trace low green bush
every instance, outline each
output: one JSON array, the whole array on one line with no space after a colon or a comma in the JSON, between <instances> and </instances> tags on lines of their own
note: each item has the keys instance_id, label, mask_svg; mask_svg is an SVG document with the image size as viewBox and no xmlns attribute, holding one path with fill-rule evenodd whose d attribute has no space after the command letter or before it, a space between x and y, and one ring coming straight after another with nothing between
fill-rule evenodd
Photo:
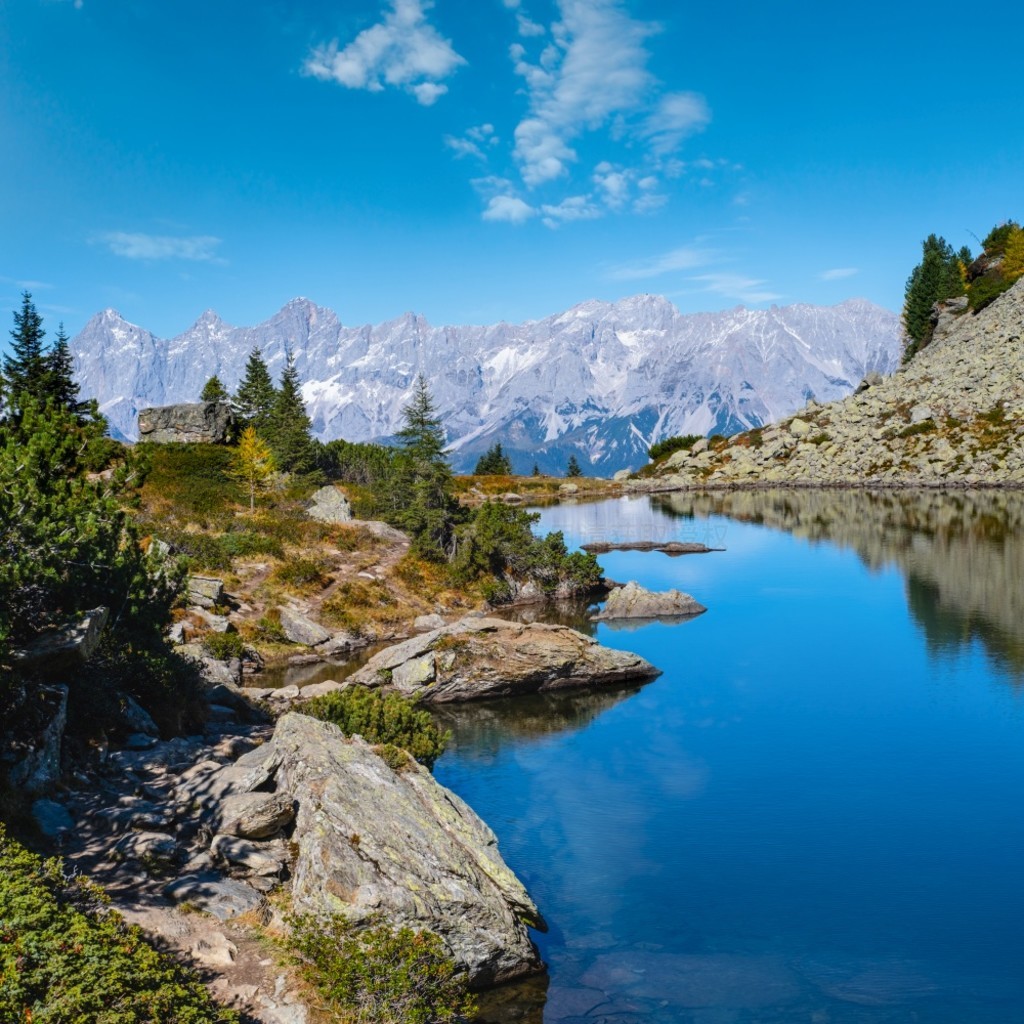
<instances>
[{"instance_id":1,"label":"low green bush","mask_svg":"<svg viewBox=\"0 0 1024 1024\"><path fill-rule=\"evenodd\" d=\"M465 979L439 937L428 931L416 932L406 926L396 930L376 920L361 929L338 914L325 921L307 915L292 920L291 944L297 963L340 1020L354 1024L447 1024L471 1018L476 1009Z\"/></svg>"},{"instance_id":2,"label":"low green bush","mask_svg":"<svg viewBox=\"0 0 1024 1024\"><path fill-rule=\"evenodd\" d=\"M346 735L359 735L372 744L392 744L406 751L429 769L443 752L451 734L441 730L434 722L428 712L418 709L414 702L396 693L383 694L360 686L353 686L347 689L326 694L311 700L304 706L304 712L316 718L336 724Z\"/></svg>"},{"instance_id":3,"label":"low green bush","mask_svg":"<svg viewBox=\"0 0 1024 1024\"><path fill-rule=\"evenodd\" d=\"M275 582L293 590L304 591L318 590L326 586L329 581L325 563L320 558L299 556L289 559L273 571L272 578Z\"/></svg>"},{"instance_id":4,"label":"low green bush","mask_svg":"<svg viewBox=\"0 0 1024 1024\"><path fill-rule=\"evenodd\" d=\"M977 312L989 305L996 298L1011 287L1013 282L998 274L990 274L978 278L971 283L968 293L969 306L972 311Z\"/></svg>"},{"instance_id":5,"label":"low green bush","mask_svg":"<svg viewBox=\"0 0 1024 1024\"><path fill-rule=\"evenodd\" d=\"M689 434L687 435L679 435L666 438L650 446L649 451L649 457L652 461L656 461L680 450L689 450L703 435Z\"/></svg>"},{"instance_id":6,"label":"low green bush","mask_svg":"<svg viewBox=\"0 0 1024 1024\"><path fill-rule=\"evenodd\" d=\"M234 658L241 658L244 651L244 643L242 637L236 632L210 632L203 637L202 646L213 658L224 661Z\"/></svg>"},{"instance_id":7,"label":"low green bush","mask_svg":"<svg viewBox=\"0 0 1024 1024\"><path fill-rule=\"evenodd\" d=\"M44 861L4 835L0 826L0 1021L25 1024L238 1024L236 1012L215 1005L197 976L147 944L141 931L106 907L99 890L84 883L67 879L58 860Z\"/></svg>"}]
</instances>

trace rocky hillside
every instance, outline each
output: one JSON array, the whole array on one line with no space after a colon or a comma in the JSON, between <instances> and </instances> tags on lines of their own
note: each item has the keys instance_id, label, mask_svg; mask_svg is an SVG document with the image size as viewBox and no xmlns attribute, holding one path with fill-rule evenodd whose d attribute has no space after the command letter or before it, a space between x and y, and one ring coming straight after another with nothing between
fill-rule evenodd
<instances>
[{"instance_id":1,"label":"rocky hillside","mask_svg":"<svg viewBox=\"0 0 1024 1024\"><path fill-rule=\"evenodd\" d=\"M871 378L850 398L825 404L810 402L797 414L766 429L698 443L665 459L655 471L656 486L680 487L770 483L809 485L930 484L1024 484L1024 279L975 315L963 309L943 313L930 346L886 379Z\"/></svg>"},{"instance_id":2,"label":"rocky hillside","mask_svg":"<svg viewBox=\"0 0 1024 1024\"><path fill-rule=\"evenodd\" d=\"M293 300L267 322L253 327L233 327L209 311L176 339L161 339L110 310L97 314L71 344L83 397L96 397L115 431L134 440L139 408L196 400L206 380L215 373L227 388L235 389L252 348L260 347L274 377L281 373L286 345L293 350L315 434L322 440L379 441L395 434L417 373L424 372L446 427L456 470L471 469L479 455L497 441L511 455L516 472L529 473L536 462L543 471L561 474L571 453L585 469L604 475L645 463L650 442L679 433L729 433L771 422L796 410L811 394L823 401L843 397L868 371L889 372L898 364L901 348L898 316L860 299L829 307L803 306L684 315L661 296L639 295L613 303L593 301L535 322L482 326L434 326L411 314L377 326L345 327L333 312L304 299Z\"/></svg>"}]
</instances>

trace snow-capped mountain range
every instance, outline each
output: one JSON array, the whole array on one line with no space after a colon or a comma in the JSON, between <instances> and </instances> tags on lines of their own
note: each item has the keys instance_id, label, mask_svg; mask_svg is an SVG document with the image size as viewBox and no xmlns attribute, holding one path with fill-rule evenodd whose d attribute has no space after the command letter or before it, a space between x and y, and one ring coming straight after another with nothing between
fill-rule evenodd
<instances>
[{"instance_id":1,"label":"snow-capped mountain range","mask_svg":"<svg viewBox=\"0 0 1024 1024\"><path fill-rule=\"evenodd\" d=\"M83 396L97 398L114 431L128 440L137 437L136 415L142 407L197 400L204 384L214 373L230 391L236 387L252 348L259 347L275 380L284 366L286 346L294 353L315 435L322 439L383 440L397 432L417 374L424 373L444 422L456 469L471 468L479 454L497 441L511 454L516 470L562 472L571 452L584 468L603 475L646 463L649 443L674 434L730 433L770 422L800 409L809 396L823 402L847 395L870 370L888 374L899 364L902 346L898 315L857 298L829 308L805 305L682 315L666 298L644 294L614 302L589 301L544 319L513 325L435 327L412 313L376 326L344 327L334 312L299 297L267 321L254 327L232 327L209 310L180 336L164 341L109 309L94 316L71 344Z\"/></svg>"}]
</instances>

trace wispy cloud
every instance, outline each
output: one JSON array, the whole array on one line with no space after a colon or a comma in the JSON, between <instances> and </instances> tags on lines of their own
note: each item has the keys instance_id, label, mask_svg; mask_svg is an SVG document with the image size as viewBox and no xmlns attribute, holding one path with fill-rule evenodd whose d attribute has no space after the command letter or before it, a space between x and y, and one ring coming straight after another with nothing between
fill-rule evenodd
<instances>
[{"instance_id":1,"label":"wispy cloud","mask_svg":"<svg viewBox=\"0 0 1024 1024\"><path fill-rule=\"evenodd\" d=\"M646 67L648 56L644 41L655 31L652 26L631 19L616 0L560 0L561 20L550 26L553 40L534 61L529 61L522 45L511 50L515 72L526 82L530 110L515 131L515 155L526 185L535 186L564 175L578 156L570 144L581 132L605 126L613 115L634 112L642 106L655 81Z\"/></svg>"},{"instance_id":2,"label":"wispy cloud","mask_svg":"<svg viewBox=\"0 0 1024 1024\"><path fill-rule=\"evenodd\" d=\"M592 220L602 216L603 212L587 195L577 195L566 198L557 204L545 204L540 208L543 215L543 223L550 228L556 228L566 223L583 220Z\"/></svg>"},{"instance_id":3,"label":"wispy cloud","mask_svg":"<svg viewBox=\"0 0 1024 1024\"><path fill-rule=\"evenodd\" d=\"M755 303L775 301L782 298L781 294L766 289L767 281L730 273L710 273L692 277L691 280L702 283L705 290L725 297L743 302Z\"/></svg>"},{"instance_id":4,"label":"wispy cloud","mask_svg":"<svg viewBox=\"0 0 1024 1024\"><path fill-rule=\"evenodd\" d=\"M859 272L859 268L845 267L847 268L835 268L823 271L818 275L820 280L827 281L833 281L845 279L854 276Z\"/></svg>"},{"instance_id":5,"label":"wispy cloud","mask_svg":"<svg viewBox=\"0 0 1024 1024\"><path fill-rule=\"evenodd\" d=\"M654 111L647 117L643 127L643 134L648 138L652 151L658 155L666 155L676 151L684 139L704 129L711 120L710 110L704 97L694 92L677 92L663 96Z\"/></svg>"},{"instance_id":6,"label":"wispy cloud","mask_svg":"<svg viewBox=\"0 0 1024 1024\"><path fill-rule=\"evenodd\" d=\"M495 132L493 125L487 123L468 129L462 137L445 135L442 140L446 146L454 151L457 157L474 156L483 160L487 159L487 150L497 145L500 141Z\"/></svg>"},{"instance_id":7,"label":"wispy cloud","mask_svg":"<svg viewBox=\"0 0 1024 1024\"><path fill-rule=\"evenodd\" d=\"M663 83L649 70L649 41L661 31L658 25L632 18L624 0L554 0L558 16L549 24L541 24L522 0L501 0L514 15L518 40L508 48L514 72L521 81L525 107L511 134L511 159L522 189L504 193L538 212L547 227L616 213L650 213L667 203L666 181L683 174L687 166L673 156L687 137L705 128L712 118L706 100L696 92L666 91ZM483 155L479 142L466 136L444 139L456 156ZM588 168L580 154L591 151L595 141L607 155ZM496 196L484 195L486 220L511 219L494 217L490 203Z\"/></svg>"},{"instance_id":8,"label":"wispy cloud","mask_svg":"<svg viewBox=\"0 0 1024 1024\"><path fill-rule=\"evenodd\" d=\"M213 263L226 263L216 252L223 240L213 236L165 236L119 231L99 233L93 240L105 246L116 255L135 260L150 261L173 259Z\"/></svg>"},{"instance_id":9,"label":"wispy cloud","mask_svg":"<svg viewBox=\"0 0 1024 1024\"><path fill-rule=\"evenodd\" d=\"M645 260L612 268L606 276L614 280L637 280L658 277L669 273L692 270L705 266L714 261L716 255L713 251L696 247L680 247Z\"/></svg>"},{"instance_id":10,"label":"wispy cloud","mask_svg":"<svg viewBox=\"0 0 1024 1024\"><path fill-rule=\"evenodd\" d=\"M466 62L428 21L425 13L433 7L433 0L392 0L382 21L363 31L341 49L338 40L316 47L304 62L303 72L321 80L333 81L349 88L378 92L389 86L401 88L413 95L421 105L429 106L448 90L441 82Z\"/></svg>"}]
</instances>

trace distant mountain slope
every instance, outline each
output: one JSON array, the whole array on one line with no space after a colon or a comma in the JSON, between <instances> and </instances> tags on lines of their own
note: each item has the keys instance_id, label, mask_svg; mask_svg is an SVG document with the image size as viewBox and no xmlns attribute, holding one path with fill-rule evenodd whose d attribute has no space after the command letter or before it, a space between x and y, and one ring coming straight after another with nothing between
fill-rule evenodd
<instances>
[{"instance_id":1,"label":"distant mountain slope","mask_svg":"<svg viewBox=\"0 0 1024 1024\"><path fill-rule=\"evenodd\" d=\"M642 294L616 303L589 301L546 319L515 325L433 327L412 313L377 326L345 327L331 310L297 298L264 324L236 329L209 310L179 337L163 341L109 309L94 316L72 343L82 394L97 398L116 432L134 439L138 408L197 399L205 381L215 373L230 390L236 386L250 351L258 345L276 379L284 363L286 344L294 351L314 429L320 439L372 440L394 435L417 372L425 373L446 425L456 467L470 467L480 452L499 440L521 473L538 463L542 469L561 473L571 451L587 469L604 474L645 463L649 442L677 433L729 433L776 420L798 408L811 394L824 402L847 394L868 371L889 372L898 365L901 348L898 316L860 299L829 307L804 306L683 315L663 297Z\"/></svg>"},{"instance_id":2,"label":"distant mountain slope","mask_svg":"<svg viewBox=\"0 0 1024 1024\"><path fill-rule=\"evenodd\" d=\"M795 416L757 433L744 433L706 447L703 442L667 457L653 483L663 487L706 486L772 482L807 485L1009 485L1024 488L1024 283L1024 278L978 312L945 312L939 320L933 341L895 374L858 394L829 404L807 406Z\"/></svg>"}]
</instances>

